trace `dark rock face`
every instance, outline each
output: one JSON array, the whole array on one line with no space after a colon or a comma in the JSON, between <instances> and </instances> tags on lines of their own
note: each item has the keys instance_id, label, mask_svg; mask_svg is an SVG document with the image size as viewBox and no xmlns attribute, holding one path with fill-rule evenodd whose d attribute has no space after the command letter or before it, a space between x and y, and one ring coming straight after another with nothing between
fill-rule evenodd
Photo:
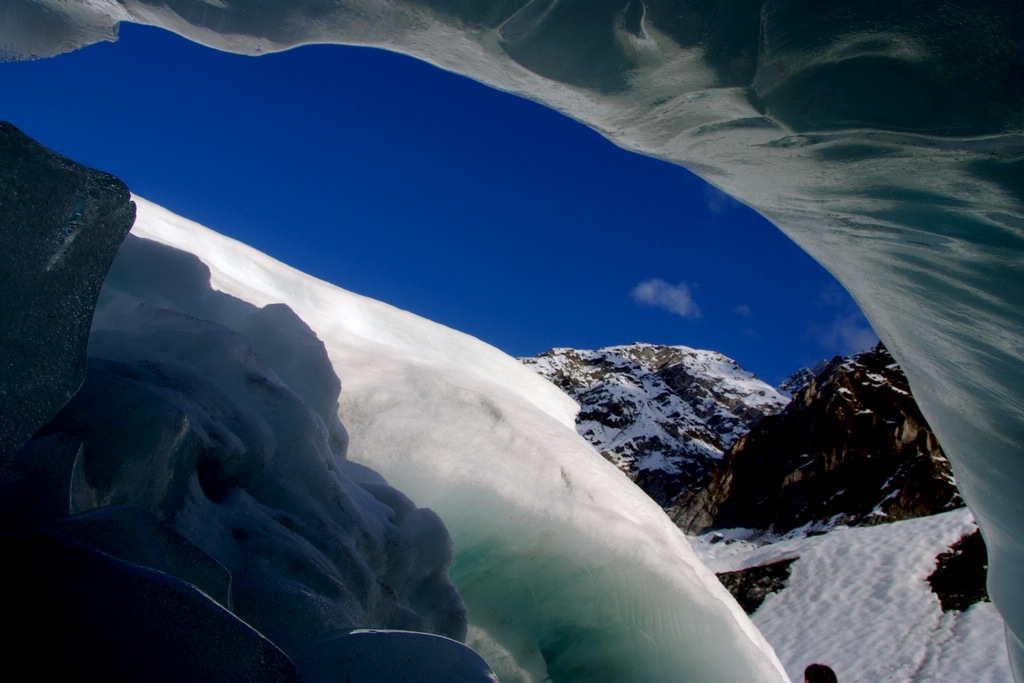
<instances>
[{"instance_id":1,"label":"dark rock face","mask_svg":"<svg viewBox=\"0 0 1024 683\"><path fill-rule=\"evenodd\" d=\"M837 358L780 413L763 419L727 453L703 490L678 499L670 513L685 532L698 533L714 528L745 527L785 532L807 524L831 521L862 525L914 518L962 506L947 459L916 405L902 372L881 344L873 350L847 359Z\"/></svg>"},{"instance_id":2,"label":"dark rock face","mask_svg":"<svg viewBox=\"0 0 1024 683\"><path fill-rule=\"evenodd\" d=\"M765 565L761 565L731 572L724 572L717 575L722 584L733 596L748 615L753 614L770 594L779 592L785 588L791 572L791 566L798 558L791 558Z\"/></svg>"},{"instance_id":3,"label":"dark rock face","mask_svg":"<svg viewBox=\"0 0 1024 683\"><path fill-rule=\"evenodd\" d=\"M0 322L0 471L27 440L72 397L84 379L87 342L93 311L102 283L121 244L134 221L135 207L125 186L113 176L83 167L39 145L9 123L0 124Z\"/></svg>"},{"instance_id":4,"label":"dark rock face","mask_svg":"<svg viewBox=\"0 0 1024 683\"><path fill-rule=\"evenodd\" d=\"M950 547L949 551L936 557L936 569L928 578L932 591L939 598L943 612L963 611L975 603L989 600L986 585L988 565L987 549L979 530L963 537Z\"/></svg>"},{"instance_id":5,"label":"dark rock face","mask_svg":"<svg viewBox=\"0 0 1024 683\"><path fill-rule=\"evenodd\" d=\"M728 358L718 353L688 348L635 343L591 351L556 349L522 361L561 387L582 405L577 418L577 431L636 482L648 495L664 506L707 475L724 451L763 417L778 411L788 399Z\"/></svg>"}]
</instances>

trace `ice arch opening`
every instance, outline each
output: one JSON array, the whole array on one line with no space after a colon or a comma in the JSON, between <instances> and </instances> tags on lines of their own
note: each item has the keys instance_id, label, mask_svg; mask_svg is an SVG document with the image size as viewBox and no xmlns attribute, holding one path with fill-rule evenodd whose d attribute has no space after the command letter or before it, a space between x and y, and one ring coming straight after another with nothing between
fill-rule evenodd
<instances>
[{"instance_id":1,"label":"ice arch opening","mask_svg":"<svg viewBox=\"0 0 1024 683\"><path fill-rule=\"evenodd\" d=\"M256 53L312 42L363 44L395 49L551 106L595 128L622 146L687 166L766 216L832 272L850 291L906 371L923 410L949 452L965 497L983 528L991 553L990 592L1007 621L1011 654L1020 680L1024 661L1024 588L1017 579L1024 564L1024 511L1019 500L1024 463L1019 451L1024 439L1024 205L1024 7L1011 1L907 3L882 7L849 1L821 5L797 0L710 2L611 0L584 4L557 0L497 0L488 4L440 0L262 3L248 0L101 1L68 5L52 0L17 0L2 11L4 53L21 56L52 54L112 36L117 21L157 24L219 49Z\"/></svg>"}]
</instances>

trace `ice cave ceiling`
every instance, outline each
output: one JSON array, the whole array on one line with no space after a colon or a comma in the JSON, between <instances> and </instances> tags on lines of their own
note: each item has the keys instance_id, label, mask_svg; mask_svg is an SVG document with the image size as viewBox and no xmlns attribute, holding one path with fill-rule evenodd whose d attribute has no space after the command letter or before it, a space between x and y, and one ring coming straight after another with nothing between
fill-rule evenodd
<instances>
[{"instance_id":1,"label":"ice cave ceiling","mask_svg":"<svg viewBox=\"0 0 1024 683\"><path fill-rule=\"evenodd\" d=\"M158 25L215 48L254 54L312 42L372 45L402 52L541 102L596 129L623 147L681 164L765 215L839 278L861 305L872 324L906 371L923 410L948 451L965 497L978 518L991 550L990 593L1006 618L1018 679L1024 666L1024 509L1022 502L1024 423L1024 4L1013 0L868 3L846 0L822 4L805 0L492 0L295 0L270 3L254 0L11 0L0 6L0 55L11 58L55 55L92 42L114 39L118 21Z\"/></svg>"}]
</instances>

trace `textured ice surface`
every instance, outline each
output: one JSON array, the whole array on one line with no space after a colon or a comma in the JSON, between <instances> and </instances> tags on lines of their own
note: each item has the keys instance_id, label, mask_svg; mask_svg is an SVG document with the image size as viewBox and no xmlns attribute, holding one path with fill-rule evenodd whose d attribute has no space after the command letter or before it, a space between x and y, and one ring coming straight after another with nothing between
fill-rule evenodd
<instances>
[{"instance_id":1,"label":"textured ice surface","mask_svg":"<svg viewBox=\"0 0 1024 683\"><path fill-rule=\"evenodd\" d=\"M258 307L210 288L209 270L192 255L133 237L121 244L136 212L125 187L112 177L74 165L32 142L7 124L0 124L0 246L4 246L0 393L3 457L0 461L0 581L6 587L5 616L18 627L5 638L5 652L32 652L43 642L60 655L32 663L34 676L96 680L214 680L299 681L299 674L282 650L305 652L317 636L362 627L409 629L466 638L466 608L447 575L453 554L451 539L435 512L417 507L370 469L344 460L348 437L337 416L339 383L321 341L286 305ZM307 683L340 679L366 670L423 672L426 665L409 665L408 654L427 658L435 645L465 680L487 680L478 656L461 644L441 637L366 634L368 659L349 667L342 641L319 642L315 653L334 668L303 671Z\"/></svg>"},{"instance_id":2,"label":"textured ice surface","mask_svg":"<svg viewBox=\"0 0 1024 683\"><path fill-rule=\"evenodd\" d=\"M214 288L262 306L283 300L316 331L344 384L339 411L350 433L350 458L370 464L419 503L438 511L451 532L457 554L450 573L470 609L473 627L468 643L487 657L502 681L684 681L785 681L780 665L739 607L693 555L686 540L657 506L574 432L575 403L554 386L507 355L471 337L324 283L136 197L140 215L133 233L198 253L210 269ZM116 310L104 305L97 314L98 325ZM144 269L160 272L159 262Z\"/></svg>"},{"instance_id":3,"label":"textured ice surface","mask_svg":"<svg viewBox=\"0 0 1024 683\"><path fill-rule=\"evenodd\" d=\"M226 609L231 609L231 576L226 568L175 531L156 516L137 507L113 505L47 523L38 524L33 528L54 537L85 545L127 562L167 573L194 586Z\"/></svg>"},{"instance_id":4,"label":"textured ice surface","mask_svg":"<svg viewBox=\"0 0 1024 683\"><path fill-rule=\"evenodd\" d=\"M1014 633L1009 639L1024 671L1024 581L1024 510L1019 489L1024 478L1024 314L1024 209L1021 198L1024 174L1024 3L1000 0L886 3L755 0L728 3L669 0L578 2L507 0L468 3L445 0L290 2L179 0L15 0L0 7L0 45L11 56L52 54L112 36L116 20L157 24L214 47L253 54L313 42L367 44L397 50L555 107L625 147L685 165L769 218L827 268L849 289L906 373L923 411L948 453L964 496L980 523L991 552L990 592Z\"/></svg>"},{"instance_id":5,"label":"textured ice surface","mask_svg":"<svg viewBox=\"0 0 1024 683\"><path fill-rule=\"evenodd\" d=\"M125 185L110 175L85 168L46 149L7 123L0 123L0 470L4 469L21 446L72 396L84 378L86 346L93 307L105 275L135 216Z\"/></svg>"},{"instance_id":6,"label":"textured ice surface","mask_svg":"<svg viewBox=\"0 0 1024 683\"><path fill-rule=\"evenodd\" d=\"M466 609L447 576L453 548L445 527L435 513L418 507L369 469L344 460L347 436L337 416L338 382L320 340L288 307L277 303L260 308L209 287L209 272L195 256L130 235L117 257L99 298L89 343L89 369L83 388L41 432L41 440L67 434L83 444L70 473L70 511L79 512L111 505L128 505L151 511L230 570L232 611L289 653L325 632L366 627L417 630L465 639Z\"/></svg>"}]
</instances>

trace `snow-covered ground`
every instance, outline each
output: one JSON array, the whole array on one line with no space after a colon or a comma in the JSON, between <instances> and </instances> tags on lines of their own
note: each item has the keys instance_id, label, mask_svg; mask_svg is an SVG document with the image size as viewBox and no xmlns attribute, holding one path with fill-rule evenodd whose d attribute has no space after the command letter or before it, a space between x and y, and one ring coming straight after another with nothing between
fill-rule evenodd
<instances>
[{"instance_id":1,"label":"snow-covered ground","mask_svg":"<svg viewBox=\"0 0 1024 683\"><path fill-rule=\"evenodd\" d=\"M976 603L964 612L942 612L938 598L931 592L927 577L935 570L935 558L976 527L969 510L961 509L929 517L864 528L841 527L821 536L796 537L763 546L738 539L745 535L742 530L720 532L726 539L712 544L714 532L690 539L697 553L714 572L728 572L796 557L786 589L768 596L751 618L775 649L793 680L800 680L804 666L817 661L833 667L842 683L940 683L944 682L1013 683L1007 654L1003 621L991 602Z\"/></svg>"},{"instance_id":2,"label":"snow-covered ground","mask_svg":"<svg viewBox=\"0 0 1024 683\"><path fill-rule=\"evenodd\" d=\"M471 337L318 280L137 197L138 216L133 233L196 254L210 268L212 288L260 306L283 301L317 333L342 384L339 414L350 436L348 457L374 468L417 503L441 514L456 549L451 575L470 610L470 644L488 660L505 683L517 681L783 681L786 675L770 647L659 507L575 433L576 404L555 387L507 355ZM190 289L175 296L209 297L189 278Z\"/></svg>"}]
</instances>

